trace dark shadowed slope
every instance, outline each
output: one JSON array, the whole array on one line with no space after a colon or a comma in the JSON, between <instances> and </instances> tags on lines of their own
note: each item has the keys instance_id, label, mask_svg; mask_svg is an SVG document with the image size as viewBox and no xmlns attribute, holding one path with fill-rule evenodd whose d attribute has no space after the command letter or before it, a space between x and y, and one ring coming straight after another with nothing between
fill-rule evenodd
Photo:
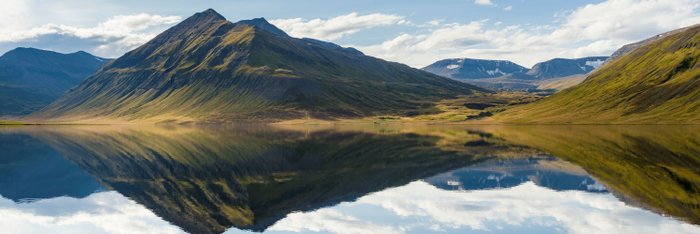
<instances>
[{"instance_id":1,"label":"dark shadowed slope","mask_svg":"<svg viewBox=\"0 0 700 234\"><path fill-rule=\"evenodd\" d=\"M14 116L25 115L38 110L44 107L60 97L64 92L77 85L94 72L108 60L94 56L82 51L69 54L65 54L30 48L17 48L0 56L0 116Z\"/></svg>"},{"instance_id":2,"label":"dark shadowed slope","mask_svg":"<svg viewBox=\"0 0 700 234\"><path fill-rule=\"evenodd\" d=\"M509 122L532 123L684 123L700 123L700 62L700 26L694 26L674 33L640 47L607 64L589 76L583 83L537 102L509 110L495 117L499 120Z\"/></svg>"},{"instance_id":3,"label":"dark shadowed slope","mask_svg":"<svg viewBox=\"0 0 700 234\"><path fill-rule=\"evenodd\" d=\"M134 121L164 121L168 120L227 121L234 119L286 119L310 116L319 118L352 117L382 114L414 114L431 110L434 102L441 99L470 94L478 88L402 65L366 56L356 50L314 40L291 38L262 18L231 23L212 9L196 14L159 35L144 45L128 53L106 66L69 93L34 117L67 120L106 118Z\"/></svg>"}]
</instances>

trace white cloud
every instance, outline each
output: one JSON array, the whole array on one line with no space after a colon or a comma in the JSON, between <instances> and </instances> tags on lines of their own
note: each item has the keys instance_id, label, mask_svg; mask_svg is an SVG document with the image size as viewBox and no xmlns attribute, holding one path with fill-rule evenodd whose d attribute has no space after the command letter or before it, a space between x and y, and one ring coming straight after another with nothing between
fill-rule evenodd
<instances>
[{"instance_id":1,"label":"white cloud","mask_svg":"<svg viewBox=\"0 0 700 234\"><path fill-rule=\"evenodd\" d=\"M511 11L513 8L513 6L507 6L503 8L505 11Z\"/></svg>"},{"instance_id":2,"label":"white cloud","mask_svg":"<svg viewBox=\"0 0 700 234\"><path fill-rule=\"evenodd\" d=\"M115 16L93 27L80 27L65 25L51 24L47 24L29 29L0 33L0 44L8 46L13 46L17 44L25 46L37 45L39 47L51 47L49 49L61 50L70 49L73 47L81 47L99 55L108 57L117 56L146 42L152 38L166 26L174 24L180 21L182 17L176 16L165 16L145 14L138 14L134 15L123 15ZM92 46L92 49L87 49L86 46Z\"/></svg>"},{"instance_id":3,"label":"white cloud","mask_svg":"<svg viewBox=\"0 0 700 234\"><path fill-rule=\"evenodd\" d=\"M306 37L325 40L332 40L341 38L348 35L356 33L362 30L383 26L402 24L408 23L403 17L395 15L383 14L378 13L363 15L354 12L349 14L343 15L328 19L322 19L318 18L309 20L305 20L301 18L285 19L277 19L270 22L295 37Z\"/></svg>"},{"instance_id":4,"label":"white cloud","mask_svg":"<svg viewBox=\"0 0 700 234\"><path fill-rule=\"evenodd\" d=\"M306 213L297 212L289 214L285 219L281 220L265 231L277 231L296 232L300 233L307 232L323 232L343 234L381 233L385 234L404 233L396 228L378 225L369 220L363 220L356 217L343 214L338 211L330 209L321 209L314 213L314 219L308 219Z\"/></svg>"},{"instance_id":5,"label":"white cloud","mask_svg":"<svg viewBox=\"0 0 700 234\"><path fill-rule=\"evenodd\" d=\"M365 228L382 228L374 230L398 230L405 233L420 233L429 231L466 233L486 230L506 233L511 232L527 232L531 230L535 232L578 233L662 233L676 234L685 233L698 233L700 227L685 223L638 208L626 205L610 194L602 194L579 191L567 191L559 192L527 182L512 188L502 189L470 191L448 191L439 189L425 182L417 181L404 186L389 189L364 196L353 202L309 212L295 213L276 223L269 229L299 232L320 231L335 233L343 233L336 228L348 227L360 232ZM381 214L381 220L373 216L362 214ZM310 226L299 225L306 223Z\"/></svg>"},{"instance_id":6,"label":"white cloud","mask_svg":"<svg viewBox=\"0 0 700 234\"><path fill-rule=\"evenodd\" d=\"M475 0L474 3L474 4L479 5L492 5L494 4L490 1L492 0Z\"/></svg>"},{"instance_id":7,"label":"white cloud","mask_svg":"<svg viewBox=\"0 0 700 234\"><path fill-rule=\"evenodd\" d=\"M113 233L117 234L144 233L184 233L183 231L160 218L151 211L118 193L112 191L92 194L84 198L59 197L41 200L30 203L15 203L11 200L0 197L0 225L5 233Z\"/></svg>"},{"instance_id":8,"label":"white cloud","mask_svg":"<svg viewBox=\"0 0 700 234\"><path fill-rule=\"evenodd\" d=\"M682 27L700 23L700 16L696 13L700 7L700 2L691 0L609 0L601 3L585 5L561 17L556 25L539 25L535 26L519 25L496 25L488 28L484 21L476 21L464 24L444 24L430 32L405 33L379 44L356 47L367 54L390 60L406 63L412 66L421 67L441 59L453 57L466 57L510 60L526 66L555 57L579 57L597 55L608 55L625 44L644 39L656 34Z\"/></svg>"}]
</instances>

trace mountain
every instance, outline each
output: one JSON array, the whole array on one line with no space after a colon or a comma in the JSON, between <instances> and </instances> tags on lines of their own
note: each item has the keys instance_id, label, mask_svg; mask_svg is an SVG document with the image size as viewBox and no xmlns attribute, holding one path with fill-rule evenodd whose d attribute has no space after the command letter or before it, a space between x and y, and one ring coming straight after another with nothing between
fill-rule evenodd
<instances>
[{"instance_id":1,"label":"mountain","mask_svg":"<svg viewBox=\"0 0 700 234\"><path fill-rule=\"evenodd\" d=\"M476 59L462 58L460 59L449 59L441 60L423 68L423 70L446 77L456 79L482 79L500 77L508 74L521 73L525 73L528 69L512 62L501 60L488 60Z\"/></svg>"},{"instance_id":2,"label":"mountain","mask_svg":"<svg viewBox=\"0 0 700 234\"><path fill-rule=\"evenodd\" d=\"M14 116L25 115L38 110L44 107L60 97L67 90L77 85L87 77L93 73L108 60L81 51L76 53L66 54L31 48L17 48L0 56L0 116Z\"/></svg>"},{"instance_id":3,"label":"mountain","mask_svg":"<svg viewBox=\"0 0 700 234\"><path fill-rule=\"evenodd\" d=\"M637 124L646 123L657 124L700 123L700 52L700 24L673 33L638 48L610 62L590 75L583 83L537 102L523 106L514 108L495 116L499 121L537 123L633 123Z\"/></svg>"},{"instance_id":4,"label":"mountain","mask_svg":"<svg viewBox=\"0 0 700 234\"><path fill-rule=\"evenodd\" d=\"M397 63L389 62L367 56L353 49L315 40L293 38L261 18L231 23L212 9L194 15L157 36L152 40L108 64L53 104L32 117L65 121L107 118L132 121L229 121L233 119L285 119L309 117L321 118L356 117L382 114L407 115L435 111L434 103L439 100L486 90L435 75Z\"/></svg>"},{"instance_id":5,"label":"mountain","mask_svg":"<svg viewBox=\"0 0 700 234\"><path fill-rule=\"evenodd\" d=\"M571 59L557 58L547 61L535 64L526 74L534 77L538 79L546 79L566 77L574 75L579 75L586 74L600 67L608 57L599 56L597 57L588 57L576 59Z\"/></svg>"},{"instance_id":6,"label":"mountain","mask_svg":"<svg viewBox=\"0 0 700 234\"><path fill-rule=\"evenodd\" d=\"M495 60L467 59L447 59L436 62L422 69L423 70L446 77L461 80L471 84L492 89L505 90L524 90L541 89L541 87L553 87L556 89L561 89L569 87L576 84L583 79L578 78L584 76L599 67L606 61L607 57L601 56L572 59L557 58L544 62L538 63L530 69L521 66L509 61ZM566 82L556 82L560 85L548 85L558 79L567 80Z\"/></svg>"}]
</instances>

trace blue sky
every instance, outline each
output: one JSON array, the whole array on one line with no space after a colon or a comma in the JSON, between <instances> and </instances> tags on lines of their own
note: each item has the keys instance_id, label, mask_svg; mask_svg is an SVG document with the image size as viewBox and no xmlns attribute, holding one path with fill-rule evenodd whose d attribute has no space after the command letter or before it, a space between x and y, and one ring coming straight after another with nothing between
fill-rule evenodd
<instances>
[{"instance_id":1,"label":"blue sky","mask_svg":"<svg viewBox=\"0 0 700 234\"><path fill-rule=\"evenodd\" d=\"M312 0L308 1L272 0L199 1L189 0L152 1L120 0L56 0L52 1L30 0L3 0L0 4L0 53L19 46L42 48L62 52L87 51L103 57L117 57L145 42L162 31L196 12L212 7L231 21L260 17L264 17L295 37L310 37L334 42L344 46L356 47L367 54L389 60L401 62L416 67L422 67L440 59L462 57L511 60L525 66L556 57L578 57L609 54L624 44L640 40L673 29L700 23L700 0L618 0L596 1L574 0L444 0L438 1L416 0Z\"/></svg>"}]
</instances>

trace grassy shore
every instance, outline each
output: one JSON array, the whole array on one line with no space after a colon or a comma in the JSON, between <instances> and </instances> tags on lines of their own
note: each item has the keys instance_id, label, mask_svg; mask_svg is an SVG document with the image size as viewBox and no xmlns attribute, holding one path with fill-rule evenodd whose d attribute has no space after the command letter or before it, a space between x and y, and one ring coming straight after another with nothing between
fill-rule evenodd
<instances>
[{"instance_id":1,"label":"grassy shore","mask_svg":"<svg viewBox=\"0 0 700 234\"><path fill-rule=\"evenodd\" d=\"M26 125L27 123L16 121L4 120L0 120L0 125Z\"/></svg>"}]
</instances>

